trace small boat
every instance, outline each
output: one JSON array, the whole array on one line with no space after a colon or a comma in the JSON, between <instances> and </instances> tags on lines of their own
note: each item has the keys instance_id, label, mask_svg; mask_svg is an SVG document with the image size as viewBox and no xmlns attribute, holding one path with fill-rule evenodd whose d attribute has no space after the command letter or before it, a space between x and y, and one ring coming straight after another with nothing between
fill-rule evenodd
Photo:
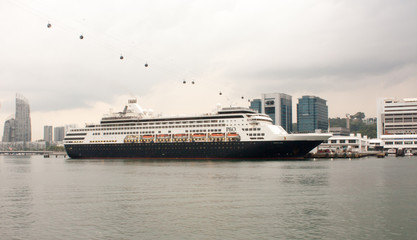
<instances>
[{"instance_id":1,"label":"small boat","mask_svg":"<svg viewBox=\"0 0 417 240\"><path fill-rule=\"evenodd\" d=\"M388 150L387 153L388 156L396 156L397 154L397 150L394 148L392 148Z\"/></svg>"},{"instance_id":2,"label":"small boat","mask_svg":"<svg viewBox=\"0 0 417 240\"><path fill-rule=\"evenodd\" d=\"M413 156L414 155L411 149L406 149L404 153L404 156Z\"/></svg>"}]
</instances>

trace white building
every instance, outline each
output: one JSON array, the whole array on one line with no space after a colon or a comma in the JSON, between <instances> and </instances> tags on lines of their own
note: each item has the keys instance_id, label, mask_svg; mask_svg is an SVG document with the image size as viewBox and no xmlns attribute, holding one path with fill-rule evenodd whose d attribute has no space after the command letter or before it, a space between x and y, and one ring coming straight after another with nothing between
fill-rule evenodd
<instances>
[{"instance_id":1,"label":"white building","mask_svg":"<svg viewBox=\"0 0 417 240\"><path fill-rule=\"evenodd\" d=\"M417 149L417 98L396 99L394 98L384 98L377 101L377 137L381 140L385 150L392 149Z\"/></svg>"},{"instance_id":2,"label":"white building","mask_svg":"<svg viewBox=\"0 0 417 240\"><path fill-rule=\"evenodd\" d=\"M348 136L334 136L328 139L327 143L323 143L319 145L318 149L322 150L324 149L328 149L332 151L333 152L348 151L352 152L363 153L368 151L369 140L367 136L363 136L359 133L357 134L351 134Z\"/></svg>"},{"instance_id":3,"label":"white building","mask_svg":"<svg viewBox=\"0 0 417 240\"><path fill-rule=\"evenodd\" d=\"M270 116L274 123L272 124L281 126L288 132L293 132L292 125L292 96L282 93L268 93L266 94L262 94L261 105L262 112Z\"/></svg>"},{"instance_id":4,"label":"white building","mask_svg":"<svg viewBox=\"0 0 417 240\"><path fill-rule=\"evenodd\" d=\"M417 152L417 135L382 135L380 139L382 140L383 146L385 150L392 149L410 149L415 150L412 152Z\"/></svg>"},{"instance_id":5,"label":"white building","mask_svg":"<svg viewBox=\"0 0 417 240\"><path fill-rule=\"evenodd\" d=\"M383 135L394 135L417 134L417 98L412 98L399 100L391 98L387 98L383 99L379 99L377 106L377 134L379 139Z\"/></svg>"}]
</instances>

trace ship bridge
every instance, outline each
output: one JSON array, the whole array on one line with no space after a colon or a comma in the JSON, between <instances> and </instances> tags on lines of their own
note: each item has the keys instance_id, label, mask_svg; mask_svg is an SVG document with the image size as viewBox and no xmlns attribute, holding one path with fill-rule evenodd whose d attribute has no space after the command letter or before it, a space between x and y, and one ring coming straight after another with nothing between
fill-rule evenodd
<instances>
[{"instance_id":1,"label":"ship bridge","mask_svg":"<svg viewBox=\"0 0 417 240\"><path fill-rule=\"evenodd\" d=\"M229 107L225 108L222 108L222 109L218 111L218 114L251 114L256 114L257 112L248 108L238 107Z\"/></svg>"}]
</instances>

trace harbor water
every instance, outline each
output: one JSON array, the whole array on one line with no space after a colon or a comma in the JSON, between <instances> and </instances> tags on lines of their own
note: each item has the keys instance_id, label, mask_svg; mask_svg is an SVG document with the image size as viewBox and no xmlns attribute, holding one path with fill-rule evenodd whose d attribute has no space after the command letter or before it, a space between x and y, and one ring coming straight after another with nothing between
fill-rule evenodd
<instances>
[{"instance_id":1,"label":"harbor water","mask_svg":"<svg viewBox=\"0 0 417 240\"><path fill-rule=\"evenodd\" d=\"M356 239L417 239L417 157L344 159L308 161L175 161L73 160L60 157L43 158L43 156L0 156L0 239Z\"/></svg>"}]
</instances>

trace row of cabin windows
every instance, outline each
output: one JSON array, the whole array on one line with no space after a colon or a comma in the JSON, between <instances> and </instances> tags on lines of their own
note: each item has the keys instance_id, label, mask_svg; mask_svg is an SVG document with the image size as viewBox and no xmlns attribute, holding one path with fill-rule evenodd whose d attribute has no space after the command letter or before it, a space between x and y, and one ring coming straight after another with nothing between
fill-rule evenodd
<instances>
[{"instance_id":1,"label":"row of cabin windows","mask_svg":"<svg viewBox=\"0 0 417 240\"><path fill-rule=\"evenodd\" d=\"M139 132L106 132L102 134L105 135L118 135L135 134L153 134L156 132L154 131L141 131ZM202 129L198 130L190 130L191 133L206 132L221 132L221 129L208 129L201 130ZM100 133L93 133L93 135L100 135ZM188 133L188 130L184 131L187 133ZM161 133L161 131L158 131L158 133ZM171 131L168 131L168 133L171 133Z\"/></svg>"},{"instance_id":2,"label":"row of cabin windows","mask_svg":"<svg viewBox=\"0 0 417 240\"><path fill-rule=\"evenodd\" d=\"M413 143L413 141L403 141L405 142L401 141L394 141L396 142L388 141L390 142L385 142L385 145L393 145L395 142L395 145L404 145L402 144L407 145L412 145ZM414 144L417 144L417 141L414 141Z\"/></svg>"},{"instance_id":3,"label":"row of cabin windows","mask_svg":"<svg viewBox=\"0 0 417 240\"><path fill-rule=\"evenodd\" d=\"M265 136L265 134L263 133L247 133L248 136Z\"/></svg>"},{"instance_id":4,"label":"row of cabin windows","mask_svg":"<svg viewBox=\"0 0 417 240\"><path fill-rule=\"evenodd\" d=\"M95 126L89 126L92 128L80 129L72 129L69 131L97 131L116 130L124 130L139 129L143 129L174 128L182 128L203 127L223 127L227 125L225 124L218 124L198 125L187 125L171 126L173 125L167 126L153 126L154 124L157 125L164 124L162 125L168 124L165 122L161 122L163 123L150 123L149 122L150 127L124 127L120 128L120 125L110 125L118 128L99 128L93 129L96 127L100 127L99 125ZM235 122L238 120L221 120L218 122L226 122L224 121L231 122ZM233 126L247 125L249 124L233 124ZM198 121L196 122L198 123L202 123L203 121ZM147 125L149 123L144 123L143 124L143 125ZM209 123L211 121L204 121L205 122ZM174 122L169 122L170 125ZM194 121L189 122L193 124ZM188 122L182 122L183 124ZM137 125L142 125L141 123Z\"/></svg>"},{"instance_id":5,"label":"row of cabin windows","mask_svg":"<svg viewBox=\"0 0 417 240\"><path fill-rule=\"evenodd\" d=\"M110 128L106 128L100 127L102 128L96 128L76 129L71 129L70 131L74 132L85 131L101 131L120 130L127 130L146 129L154 129L173 128L182 128L209 127L223 127L227 125L225 124L208 124L206 125L190 125L170 126L159 126L139 127L122 127Z\"/></svg>"},{"instance_id":6,"label":"row of cabin windows","mask_svg":"<svg viewBox=\"0 0 417 240\"><path fill-rule=\"evenodd\" d=\"M243 131L259 131L262 129L258 128L242 128Z\"/></svg>"},{"instance_id":7,"label":"row of cabin windows","mask_svg":"<svg viewBox=\"0 0 417 240\"><path fill-rule=\"evenodd\" d=\"M397 113L390 114L388 113L384 115L387 117L406 117L413 116L417 116L417 113L405 113L401 114ZM410 111L409 109L408 111Z\"/></svg>"},{"instance_id":8,"label":"row of cabin windows","mask_svg":"<svg viewBox=\"0 0 417 240\"><path fill-rule=\"evenodd\" d=\"M150 122L131 124L124 124L127 125L136 125L140 126L155 125L165 125L170 124L168 125L178 124L182 124L209 123L219 123L232 122L236 122L239 120L233 119L231 120L209 120L191 121L179 121L161 122ZM107 126L117 127L122 126L119 124L110 124ZM102 127L99 125L89 125L89 127ZM243 122L243 120L241 120L239 121Z\"/></svg>"},{"instance_id":9,"label":"row of cabin windows","mask_svg":"<svg viewBox=\"0 0 417 240\"><path fill-rule=\"evenodd\" d=\"M139 134L139 132L106 132L102 134L105 135L118 135L133 134ZM95 135L99 135L101 134L97 134Z\"/></svg>"},{"instance_id":10,"label":"row of cabin windows","mask_svg":"<svg viewBox=\"0 0 417 240\"><path fill-rule=\"evenodd\" d=\"M348 140L348 143L355 143L358 141L356 140ZM333 144L338 142L338 140L330 140L329 143L333 143ZM346 143L346 140L339 140L339 143Z\"/></svg>"}]
</instances>

